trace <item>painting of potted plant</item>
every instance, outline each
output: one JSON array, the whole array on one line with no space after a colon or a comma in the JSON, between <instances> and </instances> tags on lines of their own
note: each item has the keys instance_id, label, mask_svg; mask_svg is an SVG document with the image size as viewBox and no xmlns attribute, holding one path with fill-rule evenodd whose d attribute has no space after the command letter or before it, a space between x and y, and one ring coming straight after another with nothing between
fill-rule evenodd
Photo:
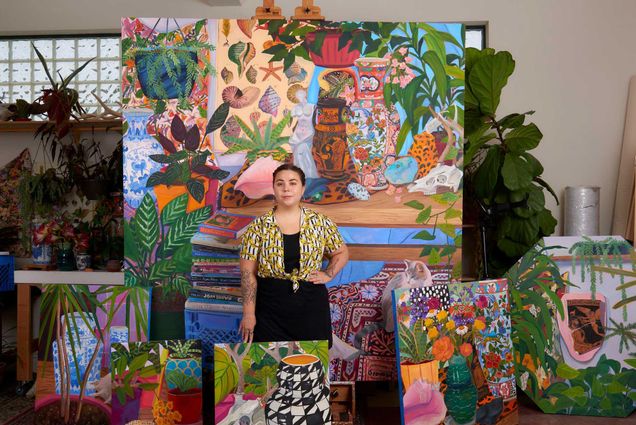
<instances>
[{"instance_id":1,"label":"painting of potted plant","mask_svg":"<svg viewBox=\"0 0 636 425\"><path fill-rule=\"evenodd\" d=\"M139 343L130 345L119 343L112 343L111 348L112 403L112 414L111 419L113 425L125 424L139 417L139 412L142 390L151 391L158 387L158 383L148 379L160 374L161 370L159 355L156 343Z\"/></svg>"},{"instance_id":2,"label":"painting of potted plant","mask_svg":"<svg viewBox=\"0 0 636 425\"><path fill-rule=\"evenodd\" d=\"M85 423L110 424L110 408L106 403L110 397L101 368L104 350L104 330L114 325L124 325L114 320L118 312L122 307L128 312L126 325L139 327L139 338L146 338L149 296L145 289L107 286L91 287L83 285L60 285L47 285L42 296L42 309L39 340L38 391L35 404L36 422L44 424L81 424ZM97 313L100 309L103 314L102 321ZM128 317L135 321L136 325L128 322ZM100 299L107 300L103 305Z\"/></svg>"},{"instance_id":3,"label":"painting of potted plant","mask_svg":"<svg viewBox=\"0 0 636 425\"><path fill-rule=\"evenodd\" d=\"M214 46L204 41L207 37L205 28L206 20L200 20L191 25L184 26L175 19L155 19L153 26L137 33L133 38L124 38L122 44L122 60L129 70L134 68L136 76L125 73L127 82L132 85L135 79L140 83L139 88L144 96L153 102L155 114L161 114L166 109L166 101L178 98L178 107L183 110L191 109L193 105L189 98L196 85L206 87L205 79L216 72L209 60L209 52L214 50ZM145 26L138 20L134 20L134 25ZM124 97L131 96L125 89Z\"/></svg>"},{"instance_id":4,"label":"painting of potted plant","mask_svg":"<svg viewBox=\"0 0 636 425\"><path fill-rule=\"evenodd\" d=\"M135 342L120 344L113 344L112 351L113 372L112 377L113 411L113 425L123 425L150 418L158 425L201 424L202 412L202 377L190 375L180 369L168 369L169 356L176 350L192 357L188 359L195 363L201 369L200 342L193 340L171 340L145 343Z\"/></svg>"},{"instance_id":5,"label":"painting of potted plant","mask_svg":"<svg viewBox=\"0 0 636 425\"><path fill-rule=\"evenodd\" d=\"M166 380L170 388L168 391L168 401L173 403L173 407L175 411L180 413L182 417L180 423L189 424L194 423L200 420L202 416L201 405L202 407L202 384L201 377L198 379L193 376L187 374L179 369L166 371Z\"/></svg>"}]
</instances>

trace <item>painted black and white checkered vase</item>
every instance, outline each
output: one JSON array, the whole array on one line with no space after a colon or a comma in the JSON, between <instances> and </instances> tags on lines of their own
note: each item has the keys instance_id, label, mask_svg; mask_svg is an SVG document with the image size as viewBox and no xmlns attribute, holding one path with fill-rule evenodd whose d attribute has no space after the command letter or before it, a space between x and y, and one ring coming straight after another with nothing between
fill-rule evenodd
<instances>
[{"instance_id":1,"label":"painted black and white checkered vase","mask_svg":"<svg viewBox=\"0 0 636 425\"><path fill-rule=\"evenodd\" d=\"M329 401L329 388L325 381L325 376L322 364L317 356L303 354L286 356L280 363L277 374L279 387L272 395L266 404L265 411L268 425L331 425L331 415Z\"/></svg>"}]
</instances>

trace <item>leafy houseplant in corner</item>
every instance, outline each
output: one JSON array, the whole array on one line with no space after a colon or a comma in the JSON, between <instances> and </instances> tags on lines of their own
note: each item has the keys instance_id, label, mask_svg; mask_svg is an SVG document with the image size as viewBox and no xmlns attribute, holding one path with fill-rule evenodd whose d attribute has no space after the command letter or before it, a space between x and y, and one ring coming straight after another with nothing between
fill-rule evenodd
<instances>
[{"instance_id":1,"label":"leafy houseplant in corner","mask_svg":"<svg viewBox=\"0 0 636 425\"><path fill-rule=\"evenodd\" d=\"M466 51L466 62L465 127L467 138L465 146L465 171L466 175L465 190L468 208L480 209L480 220L485 229L487 262L483 264L485 275L489 277L500 276L544 236L552 234L556 225L556 220L545 206L544 190L548 190L559 203L554 191L541 177L544 170L540 162L529 151L538 147L543 135L534 123L524 124L526 118L534 112L512 113L500 119L497 114L501 93L514 69L515 63L510 53L505 51L495 53L494 49L478 50L469 47Z\"/></svg>"}]
</instances>

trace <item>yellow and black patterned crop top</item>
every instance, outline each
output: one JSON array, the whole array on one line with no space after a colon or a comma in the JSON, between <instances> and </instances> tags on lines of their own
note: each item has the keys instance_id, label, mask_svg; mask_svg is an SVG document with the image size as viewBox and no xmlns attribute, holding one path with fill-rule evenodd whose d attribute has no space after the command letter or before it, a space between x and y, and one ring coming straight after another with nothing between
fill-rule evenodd
<instances>
[{"instance_id":1,"label":"yellow and black patterned crop top","mask_svg":"<svg viewBox=\"0 0 636 425\"><path fill-rule=\"evenodd\" d=\"M283 235L275 221L273 209L262 216L255 219L248 227L241 240L240 258L258 262L257 275L264 278L270 277L295 281L300 280L307 280L308 275L313 271L321 269L323 255L333 253L345 243L337 227L328 217L306 208L302 207L302 222L300 230L300 270L295 270L291 273L285 273L284 266Z\"/></svg>"}]
</instances>

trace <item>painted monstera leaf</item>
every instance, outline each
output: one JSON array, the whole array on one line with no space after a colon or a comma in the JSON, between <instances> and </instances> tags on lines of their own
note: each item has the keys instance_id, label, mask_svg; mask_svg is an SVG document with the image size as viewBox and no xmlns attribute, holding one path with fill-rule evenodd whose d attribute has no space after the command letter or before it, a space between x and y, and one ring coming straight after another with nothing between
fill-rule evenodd
<instances>
[{"instance_id":1,"label":"painted monstera leaf","mask_svg":"<svg viewBox=\"0 0 636 425\"><path fill-rule=\"evenodd\" d=\"M214 388L215 394L215 405L227 397L230 393L236 389L238 382L238 370L236 366L228 353L218 347L214 348L215 367L214 374L215 384Z\"/></svg>"}]
</instances>

